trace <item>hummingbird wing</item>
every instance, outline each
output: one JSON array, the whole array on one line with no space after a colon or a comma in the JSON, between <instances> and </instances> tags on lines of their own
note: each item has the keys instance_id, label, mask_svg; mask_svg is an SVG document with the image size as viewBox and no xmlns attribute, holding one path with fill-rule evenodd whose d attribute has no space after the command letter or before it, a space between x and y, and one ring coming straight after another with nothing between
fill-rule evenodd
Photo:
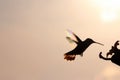
<instances>
[{"instance_id":1,"label":"hummingbird wing","mask_svg":"<svg viewBox=\"0 0 120 80\"><path fill-rule=\"evenodd\" d=\"M69 37L66 37L67 40L71 43L75 42L77 45L78 42L74 40Z\"/></svg>"},{"instance_id":2,"label":"hummingbird wing","mask_svg":"<svg viewBox=\"0 0 120 80\"><path fill-rule=\"evenodd\" d=\"M82 41L75 33L70 30L66 30L70 33L76 38L77 42L82 42Z\"/></svg>"}]
</instances>

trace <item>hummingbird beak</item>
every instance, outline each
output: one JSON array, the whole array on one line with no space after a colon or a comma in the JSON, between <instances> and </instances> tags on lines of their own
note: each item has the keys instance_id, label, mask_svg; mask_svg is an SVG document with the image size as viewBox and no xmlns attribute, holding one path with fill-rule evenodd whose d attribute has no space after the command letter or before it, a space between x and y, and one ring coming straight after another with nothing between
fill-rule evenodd
<instances>
[{"instance_id":1,"label":"hummingbird beak","mask_svg":"<svg viewBox=\"0 0 120 80\"><path fill-rule=\"evenodd\" d=\"M104 44L98 42L94 42L94 43L104 46Z\"/></svg>"}]
</instances>

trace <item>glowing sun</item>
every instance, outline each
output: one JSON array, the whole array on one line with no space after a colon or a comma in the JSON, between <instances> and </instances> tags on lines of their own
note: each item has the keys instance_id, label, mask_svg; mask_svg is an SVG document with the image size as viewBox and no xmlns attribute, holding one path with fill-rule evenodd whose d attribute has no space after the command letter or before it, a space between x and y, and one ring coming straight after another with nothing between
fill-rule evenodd
<instances>
[{"instance_id":1,"label":"glowing sun","mask_svg":"<svg viewBox=\"0 0 120 80\"><path fill-rule=\"evenodd\" d=\"M107 22L116 20L118 15L117 11L120 9L120 0L94 0L94 3L100 8L101 12L100 14L101 20Z\"/></svg>"}]
</instances>

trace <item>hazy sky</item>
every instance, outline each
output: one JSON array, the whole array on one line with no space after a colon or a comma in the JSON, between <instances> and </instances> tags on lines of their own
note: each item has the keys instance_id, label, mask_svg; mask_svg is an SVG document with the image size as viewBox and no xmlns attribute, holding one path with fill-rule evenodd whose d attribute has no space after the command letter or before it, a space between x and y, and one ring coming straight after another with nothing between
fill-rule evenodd
<instances>
[{"instance_id":1,"label":"hazy sky","mask_svg":"<svg viewBox=\"0 0 120 80\"><path fill-rule=\"evenodd\" d=\"M120 80L120 67L110 62L111 61L106 61L99 59L98 54L102 51L105 55L114 43L116 40L120 40L120 5L119 7L120 2L117 0L108 0L94 0L0 0L0 38L1 36L0 43L0 80ZM66 35L66 29L69 29L76 33L84 41L88 36L96 41L103 43L106 46L101 46L96 44L92 44L84 53L84 57L77 56L75 61L71 62L64 60L63 54L73 49L76 46L73 44L71 44L65 39Z\"/></svg>"}]
</instances>

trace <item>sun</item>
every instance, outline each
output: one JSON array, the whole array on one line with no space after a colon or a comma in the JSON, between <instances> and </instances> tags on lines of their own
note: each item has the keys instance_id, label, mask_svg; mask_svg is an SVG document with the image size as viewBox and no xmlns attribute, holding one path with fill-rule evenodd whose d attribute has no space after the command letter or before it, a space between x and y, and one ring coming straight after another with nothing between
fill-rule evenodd
<instances>
[{"instance_id":1,"label":"sun","mask_svg":"<svg viewBox=\"0 0 120 80\"><path fill-rule=\"evenodd\" d=\"M105 22L109 22L113 21L117 19L118 13L117 13L120 8L120 0L94 0L94 2L93 2L96 6L100 8L100 16L101 20Z\"/></svg>"},{"instance_id":2,"label":"sun","mask_svg":"<svg viewBox=\"0 0 120 80\"><path fill-rule=\"evenodd\" d=\"M106 22L110 22L117 19L117 13L114 11L103 11L100 13L100 17L102 21Z\"/></svg>"}]
</instances>

